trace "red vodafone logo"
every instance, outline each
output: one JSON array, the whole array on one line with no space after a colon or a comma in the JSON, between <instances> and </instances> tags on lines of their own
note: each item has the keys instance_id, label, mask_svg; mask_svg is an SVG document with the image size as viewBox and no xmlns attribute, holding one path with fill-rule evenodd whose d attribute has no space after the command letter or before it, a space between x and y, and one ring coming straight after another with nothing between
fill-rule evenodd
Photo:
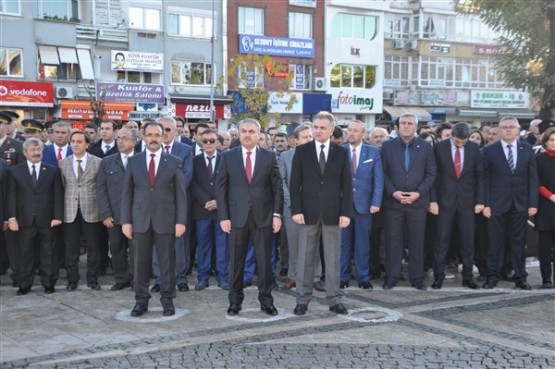
<instances>
[{"instance_id":1,"label":"red vodafone logo","mask_svg":"<svg viewBox=\"0 0 555 369\"><path fill-rule=\"evenodd\" d=\"M0 85L0 96L5 96L7 95L9 91L7 87L2 85L1 87Z\"/></svg>"},{"instance_id":2,"label":"red vodafone logo","mask_svg":"<svg viewBox=\"0 0 555 369\"><path fill-rule=\"evenodd\" d=\"M0 80L0 106L21 106L52 107L54 102L54 86L52 83L19 81L7 80Z\"/></svg>"}]
</instances>

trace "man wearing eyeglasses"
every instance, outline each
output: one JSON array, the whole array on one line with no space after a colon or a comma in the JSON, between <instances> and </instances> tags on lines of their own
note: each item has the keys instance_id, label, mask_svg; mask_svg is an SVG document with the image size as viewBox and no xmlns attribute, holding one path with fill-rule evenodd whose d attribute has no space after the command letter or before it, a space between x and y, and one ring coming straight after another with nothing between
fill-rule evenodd
<instances>
[{"instance_id":1,"label":"man wearing eyeglasses","mask_svg":"<svg viewBox=\"0 0 555 369\"><path fill-rule=\"evenodd\" d=\"M191 184L192 204L192 217L196 227L198 258L198 280L195 290L202 290L209 286L210 271L213 251L215 251L216 269L216 277L219 287L225 290L229 290L228 277L229 256L227 248L227 234L222 231L217 216L218 205L215 198L215 178L220 166L221 156L217 149L217 132L211 129L206 129L200 137L205 152L193 158L193 179Z\"/></svg>"},{"instance_id":2,"label":"man wearing eyeglasses","mask_svg":"<svg viewBox=\"0 0 555 369\"><path fill-rule=\"evenodd\" d=\"M513 279L517 288L530 291L531 287L527 281L527 274L525 268L525 248L527 224L527 218L536 215L539 200L538 195L539 183L535 158L532 146L519 139L520 126L518 120L513 117L505 117L500 120L499 125L501 139L483 149L485 184L485 207L483 213L488 220L488 232L489 238L487 264L487 278L482 288L491 289L495 287L501 277L503 262L503 250L507 239L509 243L512 263L514 271Z\"/></svg>"},{"instance_id":3,"label":"man wearing eyeglasses","mask_svg":"<svg viewBox=\"0 0 555 369\"><path fill-rule=\"evenodd\" d=\"M158 122L162 125L164 131L161 146L162 150L166 153L178 157L181 161L185 185L188 190L192 177L192 150L190 146L176 141L177 130L176 129L176 120L171 117L161 117ZM190 265L189 238L187 233L183 236L175 239L176 283L179 291L184 292L188 291L187 274ZM150 292L160 292L160 267L156 253L154 249L153 260L153 272L156 277L155 282Z\"/></svg>"}]
</instances>

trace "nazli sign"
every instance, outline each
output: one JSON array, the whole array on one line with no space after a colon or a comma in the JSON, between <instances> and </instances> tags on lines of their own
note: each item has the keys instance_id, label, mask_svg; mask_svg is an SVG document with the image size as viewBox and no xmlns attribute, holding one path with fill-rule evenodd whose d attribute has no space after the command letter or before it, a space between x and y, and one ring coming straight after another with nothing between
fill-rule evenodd
<instances>
[{"instance_id":1,"label":"nazli sign","mask_svg":"<svg viewBox=\"0 0 555 369\"><path fill-rule=\"evenodd\" d=\"M150 103L162 104L165 102L163 85L143 84L128 83L106 82L96 82L96 97L98 101L102 99L101 93L105 95L105 101L116 102Z\"/></svg>"}]
</instances>

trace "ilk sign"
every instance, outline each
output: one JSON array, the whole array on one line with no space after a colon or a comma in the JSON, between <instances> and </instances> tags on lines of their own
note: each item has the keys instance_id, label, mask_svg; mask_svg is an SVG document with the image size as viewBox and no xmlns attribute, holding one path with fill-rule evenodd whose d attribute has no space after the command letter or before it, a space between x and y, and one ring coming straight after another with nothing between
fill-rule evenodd
<instances>
[{"instance_id":1,"label":"ilk sign","mask_svg":"<svg viewBox=\"0 0 555 369\"><path fill-rule=\"evenodd\" d=\"M308 39L281 38L275 37L270 37L255 35L239 35L239 52L243 54L258 54L275 56L307 58L314 58L315 54L315 45L314 40Z\"/></svg>"}]
</instances>

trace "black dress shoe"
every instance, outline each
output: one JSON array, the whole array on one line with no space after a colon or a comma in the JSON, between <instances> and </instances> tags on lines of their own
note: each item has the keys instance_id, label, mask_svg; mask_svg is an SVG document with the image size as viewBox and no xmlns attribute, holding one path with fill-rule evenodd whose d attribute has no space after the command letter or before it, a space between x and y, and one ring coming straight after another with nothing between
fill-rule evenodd
<instances>
[{"instance_id":1,"label":"black dress shoe","mask_svg":"<svg viewBox=\"0 0 555 369\"><path fill-rule=\"evenodd\" d=\"M344 315L348 314L348 309L347 311L346 307L341 303L336 304L336 305L329 307L329 310L336 314L340 314Z\"/></svg>"},{"instance_id":2,"label":"black dress shoe","mask_svg":"<svg viewBox=\"0 0 555 369\"><path fill-rule=\"evenodd\" d=\"M175 309L173 303L173 301L169 300L171 301L164 302L162 303L163 311L163 316L171 316L175 315Z\"/></svg>"},{"instance_id":3,"label":"black dress shoe","mask_svg":"<svg viewBox=\"0 0 555 369\"><path fill-rule=\"evenodd\" d=\"M77 282L69 282L66 287L67 290L72 291L76 290L77 288Z\"/></svg>"},{"instance_id":4,"label":"black dress shoe","mask_svg":"<svg viewBox=\"0 0 555 369\"><path fill-rule=\"evenodd\" d=\"M55 290L54 286L49 286L51 287L44 287L44 292L47 294L51 294L55 292Z\"/></svg>"},{"instance_id":5,"label":"black dress shoe","mask_svg":"<svg viewBox=\"0 0 555 369\"><path fill-rule=\"evenodd\" d=\"M553 288L553 285L551 281L549 280L544 280L542 283L542 288L549 289Z\"/></svg>"},{"instance_id":6,"label":"black dress shoe","mask_svg":"<svg viewBox=\"0 0 555 369\"><path fill-rule=\"evenodd\" d=\"M394 284L386 283L383 284L383 289L386 290L390 290L394 288L395 286Z\"/></svg>"},{"instance_id":7,"label":"black dress shoe","mask_svg":"<svg viewBox=\"0 0 555 369\"><path fill-rule=\"evenodd\" d=\"M151 287L150 292L160 292L160 286L159 284L155 284Z\"/></svg>"},{"instance_id":8,"label":"black dress shoe","mask_svg":"<svg viewBox=\"0 0 555 369\"><path fill-rule=\"evenodd\" d=\"M471 289L478 289L480 288L479 285L472 280L465 280L467 281L463 281L462 284L463 287L467 287Z\"/></svg>"},{"instance_id":9,"label":"black dress shoe","mask_svg":"<svg viewBox=\"0 0 555 369\"><path fill-rule=\"evenodd\" d=\"M443 280L444 282L444 277L438 277L437 279L436 277L432 285L432 289L440 289L442 288Z\"/></svg>"},{"instance_id":10,"label":"black dress shoe","mask_svg":"<svg viewBox=\"0 0 555 369\"><path fill-rule=\"evenodd\" d=\"M26 295L28 292L29 294L30 288L24 288L20 287L16 293L19 296Z\"/></svg>"},{"instance_id":11,"label":"black dress shoe","mask_svg":"<svg viewBox=\"0 0 555 369\"><path fill-rule=\"evenodd\" d=\"M261 311L262 311L269 315L274 316L278 315L278 311L277 310L273 304L269 304L271 305L261 305Z\"/></svg>"},{"instance_id":12,"label":"black dress shoe","mask_svg":"<svg viewBox=\"0 0 555 369\"><path fill-rule=\"evenodd\" d=\"M94 281L92 282L90 282L87 284L90 289L96 290L100 290L101 288L99 284L97 283L99 282Z\"/></svg>"},{"instance_id":13,"label":"black dress shoe","mask_svg":"<svg viewBox=\"0 0 555 369\"><path fill-rule=\"evenodd\" d=\"M369 282L362 282L360 283L359 284L359 288L364 289L374 290L373 289L373 287L371 283Z\"/></svg>"},{"instance_id":14,"label":"black dress shoe","mask_svg":"<svg viewBox=\"0 0 555 369\"><path fill-rule=\"evenodd\" d=\"M419 290L423 291L427 289L427 286L422 282L418 282L416 283L412 283L412 287L413 287Z\"/></svg>"},{"instance_id":15,"label":"black dress shoe","mask_svg":"<svg viewBox=\"0 0 555 369\"><path fill-rule=\"evenodd\" d=\"M128 282L124 283L117 283L110 288L112 292L113 291L118 291L129 287L132 285Z\"/></svg>"},{"instance_id":16,"label":"black dress shoe","mask_svg":"<svg viewBox=\"0 0 555 369\"><path fill-rule=\"evenodd\" d=\"M349 282L340 282L340 289L344 289L349 287Z\"/></svg>"},{"instance_id":17,"label":"black dress shoe","mask_svg":"<svg viewBox=\"0 0 555 369\"><path fill-rule=\"evenodd\" d=\"M489 280L490 281L486 281L482 286L483 289L492 289L496 287L497 286L497 282Z\"/></svg>"},{"instance_id":18,"label":"black dress shoe","mask_svg":"<svg viewBox=\"0 0 555 369\"><path fill-rule=\"evenodd\" d=\"M146 312L148 311L148 304L140 303L136 303L136 304L132 310L131 312L131 316L134 317L138 317L142 315Z\"/></svg>"},{"instance_id":19,"label":"black dress shoe","mask_svg":"<svg viewBox=\"0 0 555 369\"><path fill-rule=\"evenodd\" d=\"M303 304L298 304L294 309L294 314L299 316L304 315L305 315L307 310L308 306Z\"/></svg>"},{"instance_id":20,"label":"black dress shoe","mask_svg":"<svg viewBox=\"0 0 555 369\"><path fill-rule=\"evenodd\" d=\"M241 305L239 305L231 304L227 310L227 314L230 315L238 315L242 308Z\"/></svg>"},{"instance_id":21,"label":"black dress shoe","mask_svg":"<svg viewBox=\"0 0 555 369\"><path fill-rule=\"evenodd\" d=\"M182 283L177 286L179 291L181 292L185 292L189 291L189 287L187 283Z\"/></svg>"},{"instance_id":22,"label":"black dress shoe","mask_svg":"<svg viewBox=\"0 0 555 369\"><path fill-rule=\"evenodd\" d=\"M528 284L526 280L520 280L522 281L517 281L515 284L516 288L523 290L532 290L532 287Z\"/></svg>"}]
</instances>

